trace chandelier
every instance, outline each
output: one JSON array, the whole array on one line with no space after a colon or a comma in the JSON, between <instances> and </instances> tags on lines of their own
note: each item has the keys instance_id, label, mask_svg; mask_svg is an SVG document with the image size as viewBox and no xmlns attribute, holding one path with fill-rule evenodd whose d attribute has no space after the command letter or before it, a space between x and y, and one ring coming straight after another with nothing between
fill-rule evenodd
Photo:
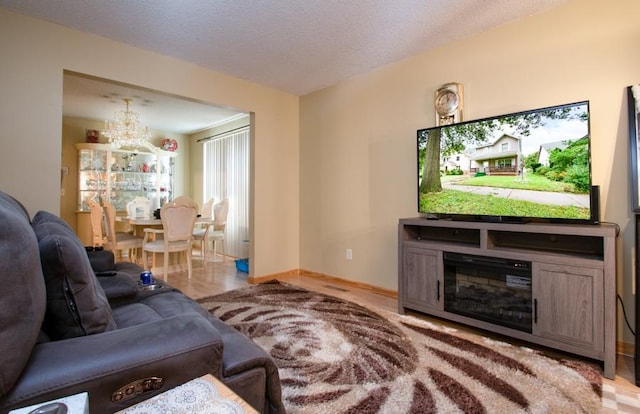
<instances>
[{"instance_id":1,"label":"chandelier","mask_svg":"<svg viewBox=\"0 0 640 414\"><path fill-rule=\"evenodd\" d=\"M117 148L124 147L129 147L136 148L143 147L148 141L150 137L147 127L139 131L139 114L130 110L129 105L132 99L125 98L126 109L115 112L115 121L105 121L105 130L102 134L109 139L109 143Z\"/></svg>"}]
</instances>

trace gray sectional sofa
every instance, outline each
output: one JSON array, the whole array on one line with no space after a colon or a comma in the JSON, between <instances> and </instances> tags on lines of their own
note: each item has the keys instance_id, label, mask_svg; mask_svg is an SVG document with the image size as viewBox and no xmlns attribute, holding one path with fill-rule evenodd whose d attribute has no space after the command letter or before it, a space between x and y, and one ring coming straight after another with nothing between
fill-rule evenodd
<instances>
[{"instance_id":1,"label":"gray sectional sofa","mask_svg":"<svg viewBox=\"0 0 640 414\"><path fill-rule=\"evenodd\" d=\"M0 412L82 392L88 392L91 413L111 413L149 398L202 375L213 374L259 411L265 413L284 413L277 369L270 355L248 338L208 313L197 303L169 285L151 292L140 290L136 283L141 268L132 264L100 262L99 269L95 269L83 245L68 225L55 215L40 211L31 218L19 201L0 191L0 348ZM129 391L121 392L130 384Z\"/></svg>"}]
</instances>

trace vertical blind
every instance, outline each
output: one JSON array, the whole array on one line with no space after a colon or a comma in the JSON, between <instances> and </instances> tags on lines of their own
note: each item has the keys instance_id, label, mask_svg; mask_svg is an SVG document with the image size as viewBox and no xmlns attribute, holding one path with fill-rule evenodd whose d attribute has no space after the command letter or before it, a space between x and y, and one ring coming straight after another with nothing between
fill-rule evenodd
<instances>
[{"instance_id":1,"label":"vertical blind","mask_svg":"<svg viewBox=\"0 0 640 414\"><path fill-rule=\"evenodd\" d=\"M216 204L225 198L229 198L229 209L226 226L224 246L226 255L245 258L248 254L247 242L249 234L249 165L250 150L249 127L217 136L204 144L204 201L214 197Z\"/></svg>"}]
</instances>

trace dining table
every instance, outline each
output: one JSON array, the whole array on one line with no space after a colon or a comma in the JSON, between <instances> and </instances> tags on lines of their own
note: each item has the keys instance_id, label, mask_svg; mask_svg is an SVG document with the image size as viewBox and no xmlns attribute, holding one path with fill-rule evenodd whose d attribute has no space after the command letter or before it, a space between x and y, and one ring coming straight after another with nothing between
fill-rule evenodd
<instances>
[{"instance_id":1,"label":"dining table","mask_svg":"<svg viewBox=\"0 0 640 414\"><path fill-rule=\"evenodd\" d=\"M129 224L133 230L133 234L143 236L144 234L144 228L162 228L162 220L154 217L139 217L121 216L117 216L115 221L117 221ZM199 216L195 219L195 224L199 225L209 223L213 223L213 217Z\"/></svg>"}]
</instances>

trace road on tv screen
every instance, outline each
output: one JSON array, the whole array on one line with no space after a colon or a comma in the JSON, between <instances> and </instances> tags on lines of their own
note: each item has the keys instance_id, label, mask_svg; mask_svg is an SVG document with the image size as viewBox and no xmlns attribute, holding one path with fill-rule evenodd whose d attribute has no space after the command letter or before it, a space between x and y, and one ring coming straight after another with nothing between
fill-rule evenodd
<instances>
[{"instance_id":1,"label":"road on tv screen","mask_svg":"<svg viewBox=\"0 0 640 414\"><path fill-rule=\"evenodd\" d=\"M582 208L589 208L590 204L590 196L587 194L566 193L516 189L480 186L470 186L460 185L450 182L442 182L443 188L471 193L479 195L487 195L516 200L529 201L541 204L565 206L574 206Z\"/></svg>"}]
</instances>

